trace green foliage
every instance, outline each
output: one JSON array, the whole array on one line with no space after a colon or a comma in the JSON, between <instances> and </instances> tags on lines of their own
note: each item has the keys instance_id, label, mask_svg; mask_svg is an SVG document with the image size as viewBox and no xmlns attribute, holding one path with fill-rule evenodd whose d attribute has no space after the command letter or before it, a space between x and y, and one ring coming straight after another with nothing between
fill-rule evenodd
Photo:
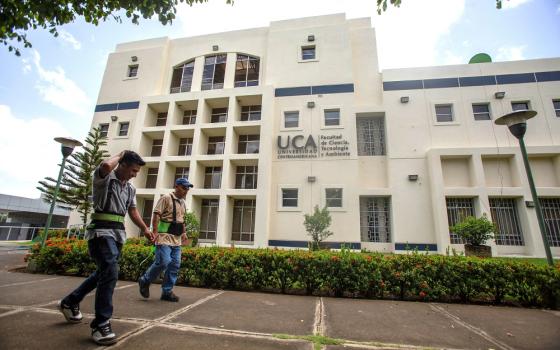
<instances>
[{"instance_id":1,"label":"green foliage","mask_svg":"<svg viewBox=\"0 0 560 350\"><path fill-rule=\"evenodd\" d=\"M399 255L384 255L377 253L358 253L345 250L340 252L295 250L221 248L191 248L183 247L178 284L202 287L241 290L256 290L283 293L368 298L447 302L514 304L525 306L555 307L560 299L560 264L554 267L497 259L482 259L474 257L431 255L414 253ZM35 243L28 258L34 261L39 272L71 274L85 276L95 271L95 265L87 254L87 241L71 239L48 239L45 248ZM153 251L145 239L134 238L127 241L123 248L120 263L120 279L135 281L153 260Z\"/></svg>"},{"instance_id":2,"label":"green foliage","mask_svg":"<svg viewBox=\"0 0 560 350\"><path fill-rule=\"evenodd\" d=\"M377 12L380 16L381 13L386 11L388 6L388 0L377 0ZM389 4L393 5L395 7L400 7L402 0L389 0ZM502 0L496 0L496 8L501 10L502 6Z\"/></svg>"},{"instance_id":3,"label":"green foliage","mask_svg":"<svg viewBox=\"0 0 560 350\"><path fill-rule=\"evenodd\" d=\"M184 216L184 220L187 237L192 240L191 246L193 247L197 246L200 233L200 223L198 219L194 213L190 211L186 211Z\"/></svg>"},{"instance_id":4,"label":"green foliage","mask_svg":"<svg viewBox=\"0 0 560 350\"><path fill-rule=\"evenodd\" d=\"M171 23L175 18L176 8L179 3L185 3L191 6L196 3L203 3L208 0L161 0L141 1L137 0L121 1L112 0L96 1L63 0L53 1L36 1L2 0L0 4L0 43L8 46L8 50L20 56L20 49L13 45L23 44L24 49L33 46L27 39L26 33L30 30L40 28L48 30L54 37L58 36L57 26L75 22L79 16L86 22L96 25L111 18L117 22L122 24L121 12L135 24L139 24L139 18L149 19L156 15L159 21L164 25ZM233 4L233 0L225 0L229 4Z\"/></svg>"},{"instance_id":5,"label":"green foliage","mask_svg":"<svg viewBox=\"0 0 560 350\"><path fill-rule=\"evenodd\" d=\"M326 206L320 210L317 205L314 208L314 212L312 215L304 214L304 225L306 230L311 237L311 241L310 250L317 250L321 248L320 243L325 239L333 234L328 228L331 223L331 218Z\"/></svg>"},{"instance_id":6,"label":"green foliage","mask_svg":"<svg viewBox=\"0 0 560 350\"><path fill-rule=\"evenodd\" d=\"M485 214L480 219L472 216L467 217L459 223L451 227L451 231L458 235L459 237L463 238L466 243L473 245L483 245L487 240L492 238L497 231L495 224L488 220Z\"/></svg>"},{"instance_id":7,"label":"green foliage","mask_svg":"<svg viewBox=\"0 0 560 350\"><path fill-rule=\"evenodd\" d=\"M107 143L99 128L94 128L89 133L85 141L85 145L80 152L74 153L67 159L57 198L57 202L62 203L61 207L74 208L80 213L84 226L87 222L87 218L89 214L93 209L91 200L93 179L93 172L98 165L108 156L108 152L103 148ZM45 202L51 203L56 185L57 180L47 176L44 180L40 181L38 188L44 195Z\"/></svg>"}]
</instances>

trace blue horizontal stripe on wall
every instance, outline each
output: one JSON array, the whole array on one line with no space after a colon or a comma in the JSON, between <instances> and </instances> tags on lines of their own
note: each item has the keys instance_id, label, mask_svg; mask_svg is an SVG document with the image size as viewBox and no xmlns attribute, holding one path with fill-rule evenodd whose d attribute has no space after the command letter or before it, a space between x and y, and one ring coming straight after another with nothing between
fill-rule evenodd
<instances>
[{"instance_id":1,"label":"blue horizontal stripe on wall","mask_svg":"<svg viewBox=\"0 0 560 350\"><path fill-rule=\"evenodd\" d=\"M307 86L296 87L282 88L275 88L275 97L295 96L299 96L319 94L323 94L344 93L354 92L354 84L333 84L331 85Z\"/></svg>"},{"instance_id":2,"label":"blue horizontal stripe on wall","mask_svg":"<svg viewBox=\"0 0 560 350\"><path fill-rule=\"evenodd\" d=\"M308 248L308 241L303 241L281 240L269 240L268 243L269 246L285 247L296 248ZM357 242L322 242L321 244L329 248L334 249L341 249L341 246L345 245L344 246L349 248L358 250L361 249L361 243Z\"/></svg>"},{"instance_id":3,"label":"blue horizontal stripe on wall","mask_svg":"<svg viewBox=\"0 0 560 350\"><path fill-rule=\"evenodd\" d=\"M437 251L437 244L412 243L395 243L395 250L413 250L417 249L419 251L427 251L425 250L433 251Z\"/></svg>"},{"instance_id":4,"label":"blue horizontal stripe on wall","mask_svg":"<svg viewBox=\"0 0 560 350\"><path fill-rule=\"evenodd\" d=\"M96 105L95 110L95 112L100 112L111 111L120 110L137 109L139 106L140 101L134 101L132 102L126 102L118 103L106 104Z\"/></svg>"},{"instance_id":5,"label":"blue horizontal stripe on wall","mask_svg":"<svg viewBox=\"0 0 560 350\"><path fill-rule=\"evenodd\" d=\"M560 81L560 71L550 71L546 72L527 73L481 76L450 78L415 80L389 81L383 82L383 91L422 89L433 88L461 87L478 86L483 86L501 84L513 84L556 81ZM458 79L458 85L455 83Z\"/></svg>"}]
</instances>

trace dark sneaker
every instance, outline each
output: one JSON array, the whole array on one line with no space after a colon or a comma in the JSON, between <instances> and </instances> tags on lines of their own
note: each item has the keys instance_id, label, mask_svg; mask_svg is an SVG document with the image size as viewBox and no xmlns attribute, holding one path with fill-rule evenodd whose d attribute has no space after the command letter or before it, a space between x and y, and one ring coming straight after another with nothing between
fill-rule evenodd
<instances>
[{"instance_id":1,"label":"dark sneaker","mask_svg":"<svg viewBox=\"0 0 560 350\"><path fill-rule=\"evenodd\" d=\"M139 291L142 297L147 298L151 297L150 296L149 289L150 284L143 281L142 277L141 277L138 279Z\"/></svg>"},{"instance_id":2,"label":"dark sneaker","mask_svg":"<svg viewBox=\"0 0 560 350\"><path fill-rule=\"evenodd\" d=\"M92 338L97 344L102 345L109 345L113 344L118 340L115 334L112 330L110 322L108 322L103 325L99 325L92 329Z\"/></svg>"},{"instance_id":3,"label":"dark sneaker","mask_svg":"<svg viewBox=\"0 0 560 350\"><path fill-rule=\"evenodd\" d=\"M67 321L67 322L74 323L79 323L83 318L81 311L80 313L79 305L69 305L64 302L62 300L58 302L58 306L59 310L64 316Z\"/></svg>"},{"instance_id":4,"label":"dark sneaker","mask_svg":"<svg viewBox=\"0 0 560 350\"><path fill-rule=\"evenodd\" d=\"M160 299L166 301L174 302L178 302L179 301L179 297L177 296L172 292L171 292L167 294L162 294Z\"/></svg>"}]
</instances>

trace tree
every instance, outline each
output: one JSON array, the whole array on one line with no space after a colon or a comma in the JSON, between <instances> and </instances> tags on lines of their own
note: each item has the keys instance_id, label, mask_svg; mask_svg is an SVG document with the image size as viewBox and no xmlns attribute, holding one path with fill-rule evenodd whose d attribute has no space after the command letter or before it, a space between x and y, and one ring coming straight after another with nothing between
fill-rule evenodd
<instances>
[{"instance_id":1,"label":"tree","mask_svg":"<svg viewBox=\"0 0 560 350\"><path fill-rule=\"evenodd\" d=\"M468 244L476 246L484 245L487 240L492 238L497 230L495 224L488 220L485 214L480 218L469 216L462 221L451 227L451 231L453 232L463 239Z\"/></svg>"},{"instance_id":2,"label":"tree","mask_svg":"<svg viewBox=\"0 0 560 350\"><path fill-rule=\"evenodd\" d=\"M187 237L192 240L191 246L194 247L198 244L198 241L200 233L200 224L198 219L194 213L190 211L186 211L184 217L185 228Z\"/></svg>"},{"instance_id":3,"label":"tree","mask_svg":"<svg viewBox=\"0 0 560 350\"><path fill-rule=\"evenodd\" d=\"M67 159L57 199L59 206L69 208L76 209L81 215L84 225L87 223L87 218L92 209L91 195L92 195L93 172L98 165L108 156L108 152L102 148L107 145L106 137L102 136L100 128L94 128L88 134L82 151L74 153ZM52 202L54 192L56 185L56 179L47 176L45 179L39 182L40 186L36 187L45 195L43 197L46 202Z\"/></svg>"},{"instance_id":4,"label":"tree","mask_svg":"<svg viewBox=\"0 0 560 350\"><path fill-rule=\"evenodd\" d=\"M312 240L310 250L316 250L320 249L320 243L325 239L333 234L333 232L327 230L331 223L331 218L326 206L320 210L317 205L314 208L314 213L311 215L305 214L304 217L305 217L304 224L305 228Z\"/></svg>"},{"instance_id":5,"label":"tree","mask_svg":"<svg viewBox=\"0 0 560 350\"><path fill-rule=\"evenodd\" d=\"M20 50L11 43L22 43L25 48L33 47L25 35L28 30L40 28L47 29L53 36L58 37L57 27L75 21L77 17L81 17L88 23L98 25L100 21L105 21L111 18L122 24L122 18L118 11L124 11L127 18L130 18L132 23L137 24L141 15L145 19L156 15L162 24L172 23L175 18L176 8L179 3L185 3L191 6L195 3L203 3L209 0L152 0L148 1L138 0L110 0L94 1L72 0L42 1L36 0L0 0L0 42L7 46L9 51L14 51L15 55L20 56ZM233 0L225 0L229 4L233 4Z\"/></svg>"},{"instance_id":6,"label":"tree","mask_svg":"<svg viewBox=\"0 0 560 350\"><path fill-rule=\"evenodd\" d=\"M383 12L387 10L387 0L377 0L377 11L379 15ZM400 7L402 0L389 0L389 3L395 7ZM496 0L496 8L501 10L502 6L502 0Z\"/></svg>"}]
</instances>

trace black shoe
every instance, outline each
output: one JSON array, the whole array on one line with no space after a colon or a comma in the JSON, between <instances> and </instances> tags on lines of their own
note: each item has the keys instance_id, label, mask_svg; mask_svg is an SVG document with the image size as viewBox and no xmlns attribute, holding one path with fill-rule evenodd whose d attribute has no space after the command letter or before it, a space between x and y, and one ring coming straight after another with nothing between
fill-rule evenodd
<instances>
[{"instance_id":1,"label":"black shoe","mask_svg":"<svg viewBox=\"0 0 560 350\"><path fill-rule=\"evenodd\" d=\"M164 301L177 302L179 301L179 297L177 296L172 292L171 292L167 294L162 294L160 299Z\"/></svg>"},{"instance_id":2,"label":"black shoe","mask_svg":"<svg viewBox=\"0 0 560 350\"><path fill-rule=\"evenodd\" d=\"M67 321L67 322L74 323L79 323L83 318L83 317L80 311L79 305L69 305L67 304L62 300L58 302L58 306L59 310L64 316Z\"/></svg>"},{"instance_id":3,"label":"black shoe","mask_svg":"<svg viewBox=\"0 0 560 350\"><path fill-rule=\"evenodd\" d=\"M92 338L97 344L102 345L109 345L113 344L118 340L115 334L112 330L110 322L108 322L103 325L99 325L92 329Z\"/></svg>"},{"instance_id":4,"label":"black shoe","mask_svg":"<svg viewBox=\"0 0 560 350\"><path fill-rule=\"evenodd\" d=\"M138 279L139 291L142 297L147 298L151 297L150 296L149 288L150 284L143 281L142 277L141 277Z\"/></svg>"}]
</instances>

